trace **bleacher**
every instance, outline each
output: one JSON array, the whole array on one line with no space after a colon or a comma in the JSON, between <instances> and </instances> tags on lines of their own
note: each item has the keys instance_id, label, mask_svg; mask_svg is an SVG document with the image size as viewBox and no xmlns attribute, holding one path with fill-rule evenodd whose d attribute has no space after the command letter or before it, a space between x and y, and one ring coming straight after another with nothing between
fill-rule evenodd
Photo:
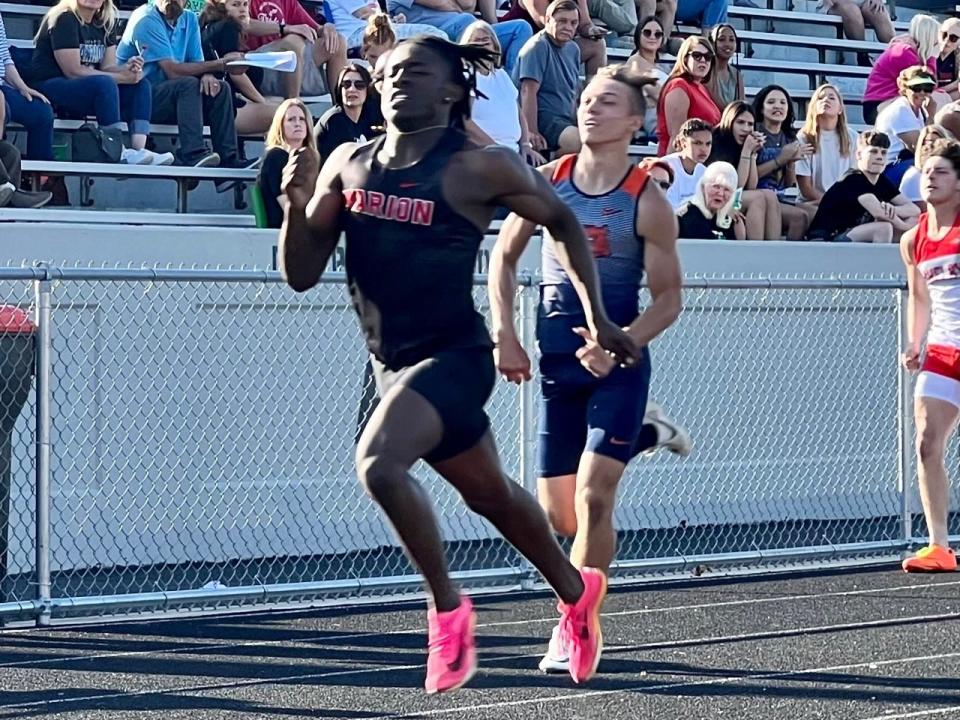
<instances>
[{"instance_id":1,"label":"bleacher","mask_svg":"<svg viewBox=\"0 0 960 720\"><path fill-rule=\"evenodd\" d=\"M861 43L842 39L840 17L814 12L816 0L766 0L764 8L730 7L730 19L740 35L741 51L736 63L744 73L748 101L764 86L774 81L791 91L798 106L798 117L802 120L810 93L818 84L829 81L838 85L846 98L851 125L861 131L860 100L869 68L856 65L855 56L858 52L880 53L883 48L868 30L868 40ZM24 170L34 176L64 175L71 178L71 197L79 193L80 205L111 211L140 211L142 221L198 223L205 213L220 218L230 215L249 217L248 203L240 193L220 195L212 192L213 181L233 180L246 186L257 174L252 170L83 164L25 161ZM12 45L31 48L33 35L47 7L6 1L0 7ZM155 126L150 133L164 145L176 140L176 126ZM144 190L146 179L177 188L175 198L164 199L164 191ZM82 123L75 120L56 120L55 130L62 139ZM631 151L637 158L656 154L655 144L633 144ZM255 157L263 147L260 139L245 137L247 157ZM610 62L624 61L631 51L613 46L607 48ZM308 99L316 116L329 106L329 97ZM901 12L894 29L904 33L910 21L906 10ZM0 221L20 221L21 213L0 212ZM679 26L680 35L697 32L696 28ZM201 181L200 189L187 193L192 181ZM176 219L168 218L158 211L176 211ZM103 222L122 222L106 212ZM51 209L43 215L72 211ZM72 210L88 217L90 210ZM129 11L121 12L122 21L129 17ZM7 130L16 138L16 126Z\"/></svg>"}]
</instances>

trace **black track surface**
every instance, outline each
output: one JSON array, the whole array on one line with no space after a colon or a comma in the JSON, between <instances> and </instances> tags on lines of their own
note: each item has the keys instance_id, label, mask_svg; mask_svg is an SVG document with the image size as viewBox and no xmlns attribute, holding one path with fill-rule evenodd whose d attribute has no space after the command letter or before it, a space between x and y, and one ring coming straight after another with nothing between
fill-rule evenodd
<instances>
[{"instance_id":1,"label":"black track surface","mask_svg":"<svg viewBox=\"0 0 960 720\"><path fill-rule=\"evenodd\" d=\"M732 718L738 720L960 718L960 575L907 576L892 569L749 580L700 582L614 591L607 600L604 623L606 650L599 675L587 686L574 686L569 678L540 675L535 668L557 614L545 595L478 600L481 669L467 688L447 696L429 697L422 693L425 619L422 607L410 605L347 610L121 624L73 629L10 631L0 635L0 718L121 718L128 720L258 718L419 718L601 720Z\"/></svg>"}]
</instances>

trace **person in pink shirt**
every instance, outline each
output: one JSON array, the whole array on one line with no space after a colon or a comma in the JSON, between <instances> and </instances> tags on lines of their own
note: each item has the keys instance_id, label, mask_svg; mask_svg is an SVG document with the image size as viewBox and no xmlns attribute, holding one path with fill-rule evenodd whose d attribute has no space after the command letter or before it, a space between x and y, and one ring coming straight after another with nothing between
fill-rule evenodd
<instances>
[{"instance_id":1,"label":"person in pink shirt","mask_svg":"<svg viewBox=\"0 0 960 720\"><path fill-rule=\"evenodd\" d=\"M875 123L879 111L898 98L899 94L897 79L901 71L916 65L927 65L936 77L936 61L940 49L939 22L931 15L919 14L912 18L908 34L893 39L877 60L869 75L863 103L863 114L865 122L871 124Z\"/></svg>"},{"instance_id":2,"label":"person in pink shirt","mask_svg":"<svg viewBox=\"0 0 960 720\"><path fill-rule=\"evenodd\" d=\"M250 23L247 29L246 44L251 52L292 50L298 54L298 66L294 73L282 73L265 69L261 92L265 95L289 98L325 95L335 86L341 70L346 64L346 42L331 23L320 24L295 0L251 0L249 9Z\"/></svg>"}]
</instances>

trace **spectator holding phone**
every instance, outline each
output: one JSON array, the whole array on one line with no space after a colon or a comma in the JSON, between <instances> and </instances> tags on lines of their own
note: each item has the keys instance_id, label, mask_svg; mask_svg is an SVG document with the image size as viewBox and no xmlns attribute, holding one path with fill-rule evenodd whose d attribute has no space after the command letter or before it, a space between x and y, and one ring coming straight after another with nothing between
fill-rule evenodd
<instances>
[{"instance_id":1,"label":"spectator holding phone","mask_svg":"<svg viewBox=\"0 0 960 720\"><path fill-rule=\"evenodd\" d=\"M105 127L119 127L126 122L130 132L130 147L124 147L120 161L128 164L169 165L175 161L171 153L158 154L146 149L152 111L152 92L150 84L143 76L143 58L138 55L132 56L122 65L117 63L117 38L115 32L117 13L112 0L60 0L43 18L36 36L32 64L32 74L37 87L50 101L59 115L83 119L94 114L99 124Z\"/></svg>"}]
</instances>

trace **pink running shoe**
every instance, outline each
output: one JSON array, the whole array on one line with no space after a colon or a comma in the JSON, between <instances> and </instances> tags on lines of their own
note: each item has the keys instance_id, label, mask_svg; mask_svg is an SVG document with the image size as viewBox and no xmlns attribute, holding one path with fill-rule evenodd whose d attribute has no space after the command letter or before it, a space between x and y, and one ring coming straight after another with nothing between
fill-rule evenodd
<instances>
[{"instance_id":1,"label":"pink running shoe","mask_svg":"<svg viewBox=\"0 0 960 720\"><path fill-rule=\"evenodd\" d=\"M429 652L427 662L426 692L431 694L446 692L458 689L467 683L477 670L477 661L474 635L475 617L472 604L468 597L462 595L460 607L448 612L438 612L432 608L428 610Z\"/></svg>"},{"instance_id":2,"label":"pink running shoe","mask_svg":"<svg viewBox=\"0 0 960 720\"><path fill-rule=\"evenodd\" d=\"M602 652L603 643L600 622L600 609L606 593L607 581L605 574L598 569L586 567L580 570L585 589L580 599L573 606L561 602L558 607L562 614L561 621L561 634L565 638L569 656L569 671L574 682L579 684L587 681L595 674Z\"/></svg>"}]
</instances>

